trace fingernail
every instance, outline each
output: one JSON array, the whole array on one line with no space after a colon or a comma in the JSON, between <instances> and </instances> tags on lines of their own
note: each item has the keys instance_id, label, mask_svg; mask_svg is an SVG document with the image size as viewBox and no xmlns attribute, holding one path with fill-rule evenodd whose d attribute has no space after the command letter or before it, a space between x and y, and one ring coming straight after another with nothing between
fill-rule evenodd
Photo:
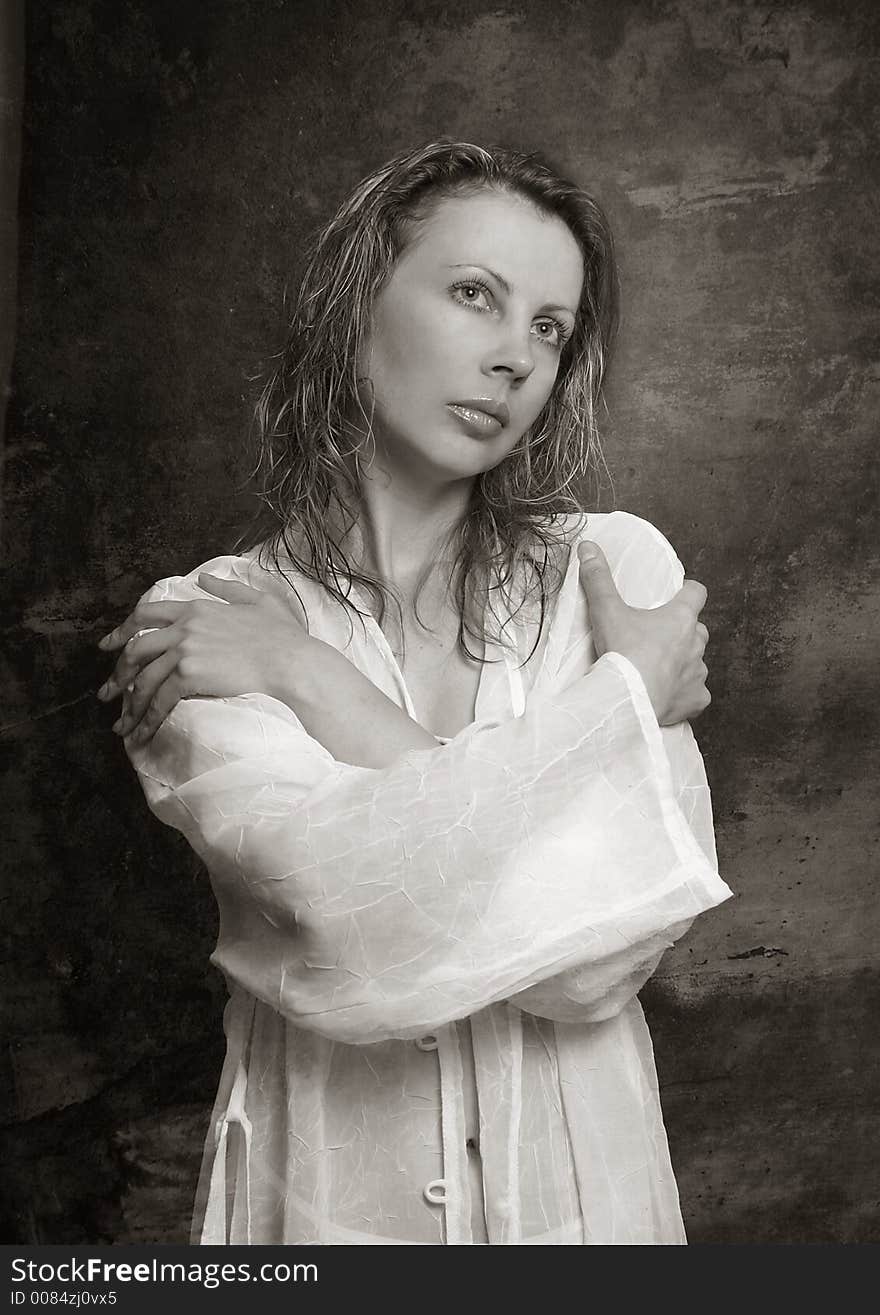
<instances>
[{"instance_id":1,"label":"fingernail","mask_svg":"<svg viewBox=\"0 0 880 1315\"><path fill-rule=\"evenodd\" d=\"M594 558L596 555L596 551L594 545L589 542L583 542L579 545L578 549L581 560L588 560Z\"/></svg>"},{"instance_id":2,"label":"fingernail","mask_svg":"<svg viewBox=\"0 0 880 1315\"><path fill-rule=\"evenodd\" d=\"M98 648L104 648L107 646L110 636L105 634L98 642Z\"/></svg>"},{"instance_id":3,"label":"fingernail","mask_svg":"<svg viewBox=\"0 0 880 1315\"><path fill-rule=\"evenodd\" d=\"M107 685L106 683L101 686L97 692L97 696L99 699L103 699L106 697L107 689Z\"/></svg>"}]
</instances>

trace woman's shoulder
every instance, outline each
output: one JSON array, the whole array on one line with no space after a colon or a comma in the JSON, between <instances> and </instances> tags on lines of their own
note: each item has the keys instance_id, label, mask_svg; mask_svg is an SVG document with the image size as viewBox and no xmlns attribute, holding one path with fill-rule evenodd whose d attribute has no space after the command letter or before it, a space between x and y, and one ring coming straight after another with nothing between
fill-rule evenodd
<instances>
[{"instance_id":1,"label":"woman's shoulder","mask_svg":"<svg viewBox=\"0 0 880 1315\"><path fill-rule=\"evenodd\" d=\"M222 579L239 581L251 587L266 592L289 595L294 587L298 590L311 583L297 572L294 577L292 563L290 571L269 564L257 547L238 554L221 554L200 563L184 574L167 576L156 581L140 600L152 602L168 600L185 601L214 597L201 588L198 581L201 574L209 574Z\"/></svg>"},{"instance_id":2,"label":"woman's shoulder","mask_svg":"<svg viewBox=\"0 0 880 1315\"><path fill-rule=\"evenodd\" d=\"M650 521L636 514L623 510L615 510L608 513L590 512L574 513L563 517L563 532L571 553L570 562L572 569L576 569L576 547L583 540L593 541L602 549L621 595L631 606L642 607L655 606L673 596L684 581L684 569L673 546L659 528Z\"/></svg>"}]
</instances>

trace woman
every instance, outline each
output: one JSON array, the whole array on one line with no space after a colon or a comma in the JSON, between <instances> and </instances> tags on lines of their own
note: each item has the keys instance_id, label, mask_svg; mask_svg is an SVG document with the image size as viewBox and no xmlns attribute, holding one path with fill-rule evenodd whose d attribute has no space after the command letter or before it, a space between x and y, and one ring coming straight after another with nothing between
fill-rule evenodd
<instances>
[{"instance_id":1,"label":"woman","mask_svg":"<svg viewBox=\"0 0 880 1315\"><path fill-rule=\"evenodd\" d=\"M227 1055L206 1145L193 1225L193 1242L310 1243L682 1243L685 1238L657 1095L651 1043L636 994L673 940L731 893L716 872L708 785L688 721L707 705L703 585L688 580L666 539L648 523L628 514L586 515L569 489L593 462L596 408L614 320L614 269L608 225L590 197L531 157L442 141L400 156L363 182L318 237L302 283L285 355L259 406L266 516L253 548L157 584L102 646L123 651L101 697L127 692L118 729L156 816L182 831L206 863L221 912L215 962L228 980Z\"/></svg>"}]
</instances>

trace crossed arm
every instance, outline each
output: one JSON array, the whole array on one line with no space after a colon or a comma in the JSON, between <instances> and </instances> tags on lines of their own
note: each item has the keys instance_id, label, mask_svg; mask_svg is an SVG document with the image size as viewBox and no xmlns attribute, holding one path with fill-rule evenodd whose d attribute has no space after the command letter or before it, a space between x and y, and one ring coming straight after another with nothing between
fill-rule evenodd
<instances>
[{"instance_id":1,"label":"crossed arm","mask_svg":"<svg viewBox=\"0 0 880 1315\"><path fill-rule=\"evenodd\" d=\"M338 650L309 634L307 619L296 594L265 590L204 572L197 576L202 598L141 601L130 616L100 642L107 651L122 650L114 671L98 694L105 700L127 691L123 714L113 728L139 746L147 742L181 698L233 696L250 691L266 693L291 707L306 730L338 760L354 765L384 767L408 749L434 747L435 738L385 695ZM588 541L580 543L580 581L588 601L596 652L616 651L635 665L658 721L667 726L698 716L709 702L703 656L709 632L697 618L707 598L704 586L690 579L670 598L649 608L632 607L621 597L601 549ZM211 597L227 605L218 609Z\"/></svg>"},{"instance_id":2,"label":"crossed arm","mask_svg":"<svg viewBox=\"0 0 880 1315\"><path fill-rule=\"evenodd\" d=\"M637 671L613 653L588 676L513 722L470 729L444 749L334 648L291 628L291 605L234 581L199 578L203 588L229 605L152 595L104 647L129 645L106 691L109 698L138 671L119 726L154 813L185 834L209 867L225 931L213 960L232 978L299 1024L355 1044L416 1033L502 998L561 1022L608 1017L631 997L696 914L728 897L705 842L701 851L678 805L657 722ZM688 726L669 733L688 761L702 766ZM199 667L197 654L214 652L223 633L226 659ZM167 670L168 636L181 651L174 670Z\"/></svg>"}]
</instances>

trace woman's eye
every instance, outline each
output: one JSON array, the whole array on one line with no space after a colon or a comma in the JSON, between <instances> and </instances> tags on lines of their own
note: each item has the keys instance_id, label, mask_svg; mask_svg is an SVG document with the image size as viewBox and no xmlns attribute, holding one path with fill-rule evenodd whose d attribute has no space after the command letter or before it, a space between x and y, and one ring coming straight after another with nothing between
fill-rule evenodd
<instances>
[{"instance_id":1,"label":"woman's eye","mask_svg":"<svg viewBox=\"0 0 880 1315\"><path fill-rule=\"evenodd\" d=\"M567 340L568 335L565 327L560 321L550 319L536 321L534 327L538 338L549 345L561 350Z\"/></svg>"},{"instance_id":2,"label":"woman's eye","mask_svg":"<svg viewBox=\"0 0 880 1315\"><path fill-rule=\"evenodd\" d=\"M480 283L472 281L462 281L453 286L456 298L461 304L480 310L490 309L488 302L489 289Z\"/></svg>"}]
</instances>

